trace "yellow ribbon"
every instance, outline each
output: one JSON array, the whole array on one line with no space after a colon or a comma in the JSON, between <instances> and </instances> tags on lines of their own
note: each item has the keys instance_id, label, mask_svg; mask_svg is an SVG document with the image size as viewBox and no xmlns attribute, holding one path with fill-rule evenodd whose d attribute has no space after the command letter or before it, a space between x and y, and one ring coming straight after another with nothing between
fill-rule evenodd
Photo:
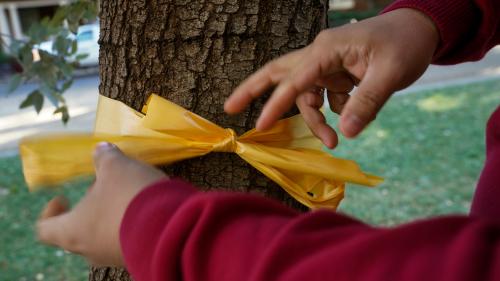
<instances>
[{"instance_id":1,"label":"yellow ribbon","mask_svg":"<svg viewBox=\"0 0 500 281\"><path fill-rule=\"evenodd\" d=\"M93 135L78 134L74 135L68 134L31 137L23 140L20 145L20 151L23 163L23 169L26 181L31 190L39 189L43 186L58 184L76 176L93 174L94 170L92 159L92 153L97 143L107 141L115 144L126 154L132 157L151 164L168 164L181 160L200 156L213 152L234 152L265 175L277 183L299 202L311 208L336 208L343 197L345 181L370 186L374 186L381 182L381 178L363 173L354 161L336 158L321 150L321 143L313 136L300 115L279 121L272 129L262 132L252 130L238 137L232 129L224 129L201 117L156 95L151 95L141 114L122 103L103 96L99 97L95 130Z\"/></svg>"}]
</instances>

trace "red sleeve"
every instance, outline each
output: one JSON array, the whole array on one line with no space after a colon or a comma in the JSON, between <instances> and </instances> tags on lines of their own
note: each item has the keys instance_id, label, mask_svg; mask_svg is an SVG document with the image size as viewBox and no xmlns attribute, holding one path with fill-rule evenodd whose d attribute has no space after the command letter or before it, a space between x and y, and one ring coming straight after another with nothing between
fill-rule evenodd
<instances>
[{"instance_id":1,"label":"red sleeve","mask_svg":"<svg viewBox=\"0 0 500 281\"><path fill-rule=\"evenodd\" d=\"M475 192L471 208L471 216L478 217L487 217L500 219L500 206L499 202L500 198L500 105L490 118L487 124L486 137L486 157L483 170L479 179Z\"/></svg>"},{"instance_id":2,"label":"red sleeve","mask_svg":"<svg viewBox=\"0 0 500 281\"><path fill-rule=\"evenodd\" d=\"M178 180L158 182L142 191L128 207L121 226L121 243L127 267L135 281L191 280L223 281L246 280L264 281L269 280L337 280L389 281L394 280L418 281L425 280L455 281L466 280L500 280L500 224L492 220L479 218L451 217L418 222L391 229L375 228L338 214L324 210L301 214L265 198L236 193L198 192L188 184Z\"/></svg>"},{"instance_id":3,"label":"red sleeve","mask_svg":"<svg viewBox=\"0 0 500 281\"><path fill-rule=\"evenodd\" d=\"M485 55L487 51L500 42L500 1L496 0L436 0L432 1L424 0L397 0L383 11L386 12L400 8L411 8L419 10L430 17L436 25L440 33L441 41L437 51L434 56L433 63L440 64L452 64L480 59Z\"/></svg>"}]
</instances>

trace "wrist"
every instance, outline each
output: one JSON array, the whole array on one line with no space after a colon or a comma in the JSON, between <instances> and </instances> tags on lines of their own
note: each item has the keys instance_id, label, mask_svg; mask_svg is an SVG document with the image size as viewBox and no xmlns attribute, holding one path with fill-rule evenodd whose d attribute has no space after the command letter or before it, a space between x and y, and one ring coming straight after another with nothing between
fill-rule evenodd
<instances>
[{"instance_id":1,"label":"wrist","mask_svg":"<svg viewBox=\"0 0 500 281\"><path fill-rule=\"evenodd\" d=\"M419 10L411 8L402 8L387 12L401 18L409 24L415 30L414 36L417 36L419 40L425 40L427 47L431 48L433 54L437 51L440 41L440 35L439 30L436 24L431 17Z\"/></svg>"},{"instance_id":2,"label":"wrist","mask_svg":"<svg viewBox=\"0 0 500 281\"><path fill-rule=\"evenodd\" d=\"M437 28L440 37L438 47L433 56L433 62L440 64L454 64L465 61L465 57L470 57L470 50L466 47L470 45L471 37L478 31L482 18L482 12L477 1L463 1L445 0L433 1L411 0L396 0L384 9L383 14L387 14L393 11L404 9L412 9L420 12L430 18Z\"/></svg>"}]
</instances>

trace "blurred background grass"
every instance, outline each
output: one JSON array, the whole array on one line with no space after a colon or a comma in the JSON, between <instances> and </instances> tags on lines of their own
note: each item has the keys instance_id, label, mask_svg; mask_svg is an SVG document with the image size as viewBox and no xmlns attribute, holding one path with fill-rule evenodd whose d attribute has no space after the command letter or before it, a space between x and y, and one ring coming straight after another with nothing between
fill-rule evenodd
<instances>
[{"instance_id":1,"label":"blurred background grass","mask_svg":"<svg viewBox=\"0 0 500 281\"><path fill-rule=\"evenodd\" d=\"M333 154L340 157L354 159L367 171L385 177L385 183L374 189L349 185L345 197L340 210L369 223L379 225L393 225L419 218L452 213L467 213L475 184L484 160L484 126L488 117L500 101L500 81L487 82L393 97L374 123L356 140L341 139L340 145ZM57 190L32 193L28 193L22 177L21 165L18 157L0 158L0 268L0 280L87 280L87 265L83 259L57 249L38 244L35 239L33 225L43 205L56 194L65 194L74 202L84 193L89 181L69 184ZM337 117L328 113L328 121L336 127Z\"/></svg>"},{"instance_id":2,"label":"blurred background grass","mask_svg":"<svg viewBox=\"0 0 500 281\"><path fill-rule=\"evenodd\" d=\"M385 183L374 189L352 186L348 186L345 199L340 210L373 224L392 225L415 219L444 214L468 212L475 185L484 161L484 131L486 122L489 116L500 103L500 81L485 82L393 97L370 127L358 138L354 140L341 139L340 144L333 154L358 161L364 170L385 177ZM338 121L336 116L328 114L329 124L335 125Z\"/></svg>"},{"instance_id":3,"label":"blurred background grass","mask_svg":"<svg viewBox=\"0 0 500 281\"><path fill-rule=\"evenodd\" d=\"M39 244L36 240L34 224L43 206L53 197L57 195L64 195L74 202L84 193L89 183L88 180L62 186L60 189L33 193L29 193L24 182L19 156L0 158L0 270L0 281L11 281L20 280L28 281L37 280L64 281L88 280L87 266L84 260L77 256L61 250Z\"/></svg>"}]
</instances>

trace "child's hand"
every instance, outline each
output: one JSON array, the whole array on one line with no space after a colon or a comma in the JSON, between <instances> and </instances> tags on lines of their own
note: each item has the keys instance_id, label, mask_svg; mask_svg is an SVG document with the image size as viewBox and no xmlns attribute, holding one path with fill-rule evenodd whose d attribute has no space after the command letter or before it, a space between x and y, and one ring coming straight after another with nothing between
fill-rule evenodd
<instances>
[{"instance_id":1,"label":"child's hand","mask_svg":"<svg viewBox=\"0 0 500 281\"><path fill-rule=\"evenodd\" d=\"M119 231L122 218L127 207L136 194L148 185L166 177L163 172L153 167L131 159L127 157L115 146L107 143L102 143L96 149L94 156L96 175L96 180L84 197L72 210L68 210L67 204L64 199L56 198L50 201L43 211L37 225L38 238L44 243L60 247L64 249L81 255L87 258L92 264L122 266L124 265L119 238Z\"/></svg>"},{"instance_id":2,"label":"child's hand","mask_svg":"<svg viewBox=\"0 0 500 281\"><path fill-rule=\"evenodd\" d=\"M326 124L324 116L319 110L323 99L318 93L318 88L327 88L329 92L328 97L331 109L339 113L342 109L339 129L346 137L354 137L362 131L367 124L371 122L392 93L408 86L420 77L430 63L439 42L439 35L432 21L420 12L410 9L400 9L357 23L322 31L311 45L272 61L251 76L238 87L225 103L225 110L229 113L241 112L252 100L276 86L275 90L266 104L256 125L257 129L264 130L269 128L296 102L307 123L315 135L321 139L326 146L333 148L337 143L337 137L334 131ZM359 81L359 86L352 98L347 95Z\"/></svg>"}]
</instances>

